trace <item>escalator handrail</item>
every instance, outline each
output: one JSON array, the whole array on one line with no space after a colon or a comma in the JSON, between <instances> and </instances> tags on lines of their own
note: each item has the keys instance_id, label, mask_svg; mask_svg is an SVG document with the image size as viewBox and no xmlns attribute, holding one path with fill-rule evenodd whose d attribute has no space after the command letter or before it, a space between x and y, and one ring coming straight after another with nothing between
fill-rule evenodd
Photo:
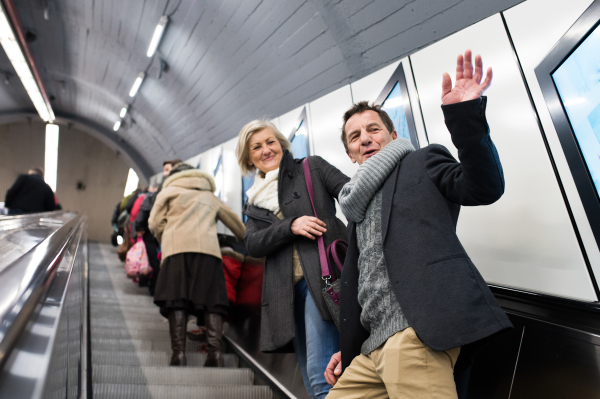
<instances>
[{"instance_id":1,"label":"escalator handrail","mask_svg":"<svg viewBox=\"0 0 600 399\"><path fill-rule=\"evenodd\" d=\"M30 213L14 215L0 215L0 221L9 220L35 219L42 217L48 217L57 215L61 215L66 212L60 210L58 211L54 211L35 213Z\"/></svg>"},{"instance_id":2,"label":"escalator handrail","mask_svg":"<svg viewBox=\"0 0 600 399\"><path fill-rule=\"evenodd\" d=\"M0 371L4 365L40 301L45 295L53 280L57 270L72 241L79 237L78 232L84 220L83 216L79 215L66 222L26 254L0 272Z\"/></svg>"}]
</instances>

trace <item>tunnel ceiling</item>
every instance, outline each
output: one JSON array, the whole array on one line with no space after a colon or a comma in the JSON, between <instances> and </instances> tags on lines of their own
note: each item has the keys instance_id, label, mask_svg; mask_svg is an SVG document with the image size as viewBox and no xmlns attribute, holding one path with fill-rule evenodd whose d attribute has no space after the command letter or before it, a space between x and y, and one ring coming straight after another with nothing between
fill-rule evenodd
<instances>
[{"instance_id":1,"label":"tunnel ceiling","mask_svg":"<svg viewBox=\"0 0 600 399\"><path fill-rule=\"evenodd\" d=\"M163 160L178 157L185 159L220 144L236 135L243 124L254 118L277 116L369 74L429 44L522 1L518 0L335 0L204 0L17 0L15 4L25 30L31 32L29 45L57 115L70 115L90 121L110 132L123 106L132 104L118 135L128 144L137 149L156 172L161 168ZM4 52L0 51L0 72L6 83L0 91L0 112L5 113L33 110L33 106ZM170 21L157 52L152 59L145 56L158 20L164 14L169 15ZM147 77L133 101L128 94L135 79L141 71L147 71ZM161 61L167 67L161 74Z\"/></svg>"}]
</instances>

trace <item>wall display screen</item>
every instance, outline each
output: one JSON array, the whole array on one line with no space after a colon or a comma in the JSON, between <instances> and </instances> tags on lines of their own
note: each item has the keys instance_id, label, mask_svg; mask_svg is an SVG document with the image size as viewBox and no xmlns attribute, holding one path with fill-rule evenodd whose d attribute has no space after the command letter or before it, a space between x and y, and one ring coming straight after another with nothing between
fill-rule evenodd
<instances>
[{"instance_id":1,"label":"wall display screen","mask_svg":"<svg viewBox=\"0 0 600 399\"><path fill-rule=\"evenodd\" d=\"M552 75L563 106L565 110L594 185L596 192L600 195L600 27L597 26L563 62Z\"/></svg>"},{"instance_id":2,"label":"wall display screen","mask_svg":"<svg viewBox=\"0 0 600 399\"><path fill-rule=\"evenodd\" d=\"M414 147L418 149L420 147L416 132L416 129L410 104L410 100L402 63L401 62L388 81L374 104L381 104L382 108L391 118L398 136L410 140Z\"/></svg>"},{"instance_id":3,"label":"wall display screen","mask_svg":"<svg viewBox=\"0 0 600 399\"><path fill-rule=\"evenodd\" d=\"M559 140L597 245L600 247L600 26L600 0L595 0L569 29L535 69L536 75ZM596 292L600 295L598 287L600 280L596 275ZM589 272L593 274L588 263ZM567 191L567 199L570 199Z\"/></svg>"},{"instance_id":4,"label":"wall display screen","mask_svg":"<svg viewBox=\"0 0 600 399\"><path fill-rule=\"evenodd\" d=\"M398 136L406 139L411 140L410 133L408 126L404 105L404 101L399 83L396 83L394 87L382 105L382 107L388 114L394 123L395 128Z\"/></svg>"},{"instance_id":5,"label":"wall display screen","mask_svg":"<svg viewBox=\"0 0 600 399\"><path fill-rule=\"evenodd\" d=\"M217 164L214 171L214 177L216 188L215 195L223 201L227 201L224 194L224 182L223 161L223 157L222 152L219 156Z\"/></svg>"},{"instance_id":6,"label":"wall display screen","mask_svg":"<svg viewBox=\"0 0 600 399\"><path fill-rule=\"evenodd\" d=\"M310 154L309 147L309 140L307 122L307 112L304 107L291 133L288 138L292 145L293 158L298 159L306 158Z\"/></svg>"},{"instance_id":7,"label":"wall display screen","mask_svg":"<svg viewBox=\"0 0 600 399\"><path fill-rule=\"evenodd\" d=\"M308 133L306 128L306 124L304 120L302 120L299 127L293 135L291 141L294 158L300 159L308 156Z\"/></svg>"},{"instance_id":8,"label":"wall display screen","mask_svg":"<svg viewBox=\"0 0 600 399\"><path fill-rule=\"evenodd\" d=\"M251 176L242 176L242 206L243 208L248 199L247 192L253 185L255 180L255 176L253 175L249 175ZM243 214L243 218L244 224L247 220L247 216Z\"/></svg>"}]
</instances>

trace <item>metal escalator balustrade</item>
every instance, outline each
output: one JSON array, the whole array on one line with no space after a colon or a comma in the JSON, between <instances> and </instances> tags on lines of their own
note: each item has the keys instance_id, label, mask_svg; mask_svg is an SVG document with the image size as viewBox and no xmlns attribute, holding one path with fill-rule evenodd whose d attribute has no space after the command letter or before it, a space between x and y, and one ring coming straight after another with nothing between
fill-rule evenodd
<instances>
[{"instance_id":1,"label":"metal escalator balustrade","mask_svg":"<svg viewBox=\"0 0 600 399\"><path fill-rule=\"evenodd\" d=\"M86 274L87 260L86 253L85 220L82 216L65 212L50 213L0 218L0 325L0 398L87 398L88 373L86 313Z\"/></svg>"}]
</instances>

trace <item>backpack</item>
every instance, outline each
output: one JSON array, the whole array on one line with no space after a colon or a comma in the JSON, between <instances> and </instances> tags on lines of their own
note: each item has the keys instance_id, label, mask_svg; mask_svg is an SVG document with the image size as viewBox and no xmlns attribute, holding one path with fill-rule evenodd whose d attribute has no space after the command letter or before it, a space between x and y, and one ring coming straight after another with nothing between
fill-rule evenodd
<instances>
[{"instance_id":1,"label":"backpack","mask_svg":"<svg viewBox=\"0 0 600 399\"><path fill-rule=\"evenodd\" d=\"M147 276L151 274L152 270L149 263L146 249L145 245L142 239L138 238L137 242L131 247L127 253L125 265L125 270L128 278L137 279L141 275Z\"/></svg>"}]
</instances>

